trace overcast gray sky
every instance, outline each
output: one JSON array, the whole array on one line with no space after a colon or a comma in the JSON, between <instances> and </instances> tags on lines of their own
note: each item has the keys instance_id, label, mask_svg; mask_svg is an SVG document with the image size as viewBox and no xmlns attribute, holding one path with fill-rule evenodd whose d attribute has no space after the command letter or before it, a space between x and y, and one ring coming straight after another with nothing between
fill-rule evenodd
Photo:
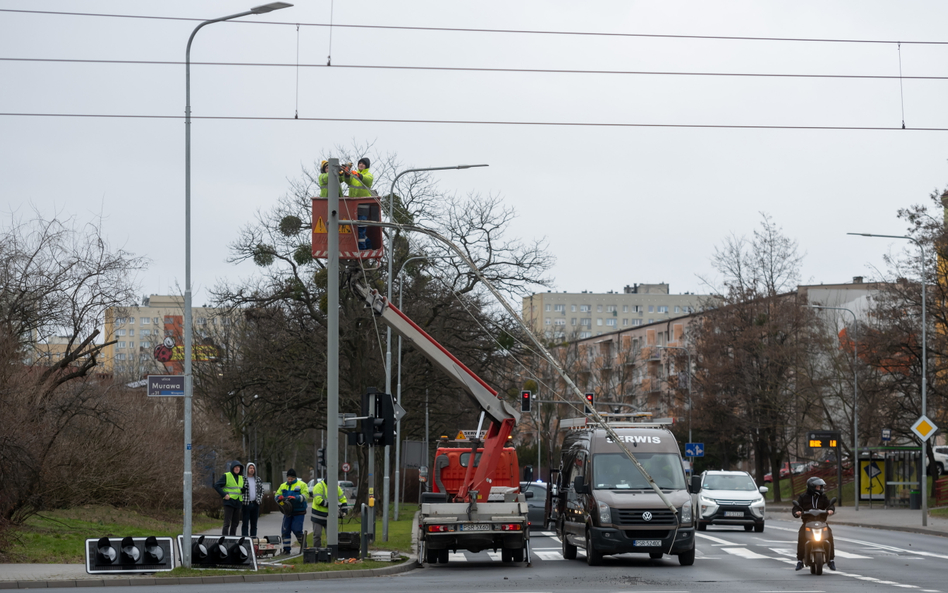
<instances>
[{"instance_id":1,"label":"overcast gray sky","mask_svg":"<svg viewBox=\"0 0 948 593\"><path fill-rule=\"evenodd\" d=\"M556 290L606 292L634 283L668 282L673 293L707 291L699 277L713 277L708 255L730 233L751 235L764 211L805 251L803 281L817 283L849 282L856 275L871 276L886 251L905 248L899 241L846 237L848 231L904 234L897 209L924 201L947 180L948 3L935 1L617 2L424 2L296 0L293 8L204 28L195 38L191 61L268 64L272 66L192 66L193 231L195 303L219 280L253 273L226 263L227 246L257 209L268 209L300 173L335 145L371 142L379 152L396 152L406 166L427 167L488 162L489 168L436 174L445 191L498 193L520 213L511 236L546 237L556 259ZM184 282L184 58L187 39L198 21L241 12L265 0L113 0L0 0L0 186L4 211L62 213L84 220L102 213L110 241L154 262L141 280L143 293L165 293ZM688 38L684 36L843 40L855 42ZM406 120L410 122L353 122L346 119ZM381 25L389 29L351 28L342 25ZM153 17L82 16L54 12Z\"/></svg>"}]
</instances>

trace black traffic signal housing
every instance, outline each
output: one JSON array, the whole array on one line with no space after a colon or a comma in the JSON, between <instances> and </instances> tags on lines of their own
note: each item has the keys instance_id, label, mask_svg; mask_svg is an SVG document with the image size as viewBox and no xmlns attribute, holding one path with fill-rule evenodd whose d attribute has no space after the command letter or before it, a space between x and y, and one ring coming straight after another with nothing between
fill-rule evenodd
<instances>
[{"instance_id":1,"label":"black traffic signal housing","mask_svg":"<svg viewBox=\"0 0 948 593\"><path fill-rule=\"evenodd\" d=\"M88 574L113 573L134 573L138 572L149 573L174 570L173 538L149 536L147 537L134 537L116 538L104 537L86 540L86 569Z\"/></svg>"},{"instance_id":2,"label":"black traffic signal housing","mask_svg":"<svg viewBox=\"0 0 948 593\"><path fill-rule=\"evenodd\" d=\"M528 390L521 390L521 412L530 412L531 410L532 392Z\"/></svg>"},{"instance_id":3,"label":"black traffic signal housing","mask_svg":"<svg viewBox=\"0 0 948 593\"><path fill-rule=\"evenodd\" d=\"M594 393L588 391L585 395L585 403L586 401L585 410L585 414L591 414L594 407Z\"/></svg>"},{"instance_id":4,"label":"black traffic signal housing","mask_svg":"<svg viewBox=\"0 0 948 593\"><path fill-rule=\"evenodd\" d=\"M378 392L376 388L369 387L363 397L362 414L365 418L362 422L362 431L365 444L371 446L391 446L395 444L395 410L392 395Z\"/></svg>"},{"instance_id":5,"label":"black traffic signal housing","mask_svg":"<svg viewBox=\"0 0 948 593\"><path fill-rule=\"evenodd\" d=\"M326 453L325 448L319 448L317 451L317 463L319 467L326 467Z\"/></svg>"},{"instance_id":6,"label":"black traffic signal housing","mask_svg":"<svg viewBox=\"0 0 948 593\"><path fill-rule=\"evenodd\" d=\"M192 535L191 558L192 568L209 569L237 569L258 570L253 546L249 538L236 536L216 536ZM178 535L179 550L183 548L183 535Z\"/></svg>"}]
</instances>

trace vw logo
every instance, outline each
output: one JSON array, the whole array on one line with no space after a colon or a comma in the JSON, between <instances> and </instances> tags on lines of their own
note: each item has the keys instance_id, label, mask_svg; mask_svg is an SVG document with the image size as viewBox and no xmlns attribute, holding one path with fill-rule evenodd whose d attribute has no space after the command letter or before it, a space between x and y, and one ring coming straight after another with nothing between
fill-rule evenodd
<instances>
[{"instance_id":1,"label":"vw logo","mask_svg":"<svg viewBox=\"0 0 948 593\"><path fill-rule=\"evenodd\" d=\"M642 519L645 521L651 521L652 519L652 513L648 511L644 511L642 515Z\"/></svg>"}]
</instances>

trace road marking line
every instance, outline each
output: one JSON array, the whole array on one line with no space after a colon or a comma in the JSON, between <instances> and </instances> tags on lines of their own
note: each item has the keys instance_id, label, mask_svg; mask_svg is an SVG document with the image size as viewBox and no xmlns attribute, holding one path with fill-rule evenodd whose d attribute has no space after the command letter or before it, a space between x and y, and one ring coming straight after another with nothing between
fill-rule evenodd
<instances>
[{"instance_id":1,"label":"road marking line","mask_svg":"<svg viewBox=\"0 0 948 593\"><path fill-rule=\"evenodd\" d=\"M467 558L464 553L460 553L450 552L448 557L449 562L466 562Z\"/></svg>"},{"instance_id":2,"label":"road marking line","mask_svg":"<svg viewBox=\"0 0 948 593\"><path fill-rule=\"evenodd\" d=\"M841 550L837 548L835 551L835 556L848 559L870 559L873 557L848 552Z\"/></svg>"},{"instance_id":3,"label":"road marking line","mask_svg":"<svg viewBox=\"0 0 948 593\"><path fill-rule=\"evenodd\" d=\"M769 559L772 557L759 554L756 553L747 548L741 547L737 547L733 548L722 548L722 550L730 554L741 557L745 559Z\"/></svg>"},{"instance_id":4,"label":"road marking line","mask_svg":"<svg viewBox=\"0 0 948 593\"><path fill-rule=\"evenodd\" d=\"M550 561L560 561L565 560L561 553L557 551L534 551L533 554L543 560Z\"/></svg>"},{"instance_id":5,"label":"road marking line","mask_svg":"<svg viewBox=\"0 0 948 593\"><path fill-rule=\"evenodd\" d=\"M697 536L719 544L728 545L742 545L740 544L736 544L722 539L716 538L712 536L701 533L696 533Z\"/></svg>"},{"instance_id":6,"label":"road marking line","mask_svg":"<svg viewBox=\"0 0 948 593\"><path fill-rule=\"evenodd\" d=\"M487 553L491 560L496 562L501 561L502 563L502 552L488 551Z\"/></svg>"}]
</instances>

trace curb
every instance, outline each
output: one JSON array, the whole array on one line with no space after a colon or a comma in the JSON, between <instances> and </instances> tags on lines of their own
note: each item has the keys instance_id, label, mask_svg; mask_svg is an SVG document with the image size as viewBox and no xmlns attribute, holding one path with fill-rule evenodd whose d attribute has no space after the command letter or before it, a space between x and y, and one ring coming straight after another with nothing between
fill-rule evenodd
<instances>
[{"instance_id":1,"label":"curb","mask_svg":"<svg viewBox=\"0 0 948 593\"><path fill-rule=\"evenodd\" d=\"M135 578L93 579L41 581L0 581L0 589L70 588L96 587L174 585L189 585L243 583L308 581L347 578L358 578L388 576L407 572L418 567L417 558L411 554L407 560L395 566L370 569L266 575L252 573L244 575L196 577L164 578L145 577Z\"/></svg>"}]
</instances>

